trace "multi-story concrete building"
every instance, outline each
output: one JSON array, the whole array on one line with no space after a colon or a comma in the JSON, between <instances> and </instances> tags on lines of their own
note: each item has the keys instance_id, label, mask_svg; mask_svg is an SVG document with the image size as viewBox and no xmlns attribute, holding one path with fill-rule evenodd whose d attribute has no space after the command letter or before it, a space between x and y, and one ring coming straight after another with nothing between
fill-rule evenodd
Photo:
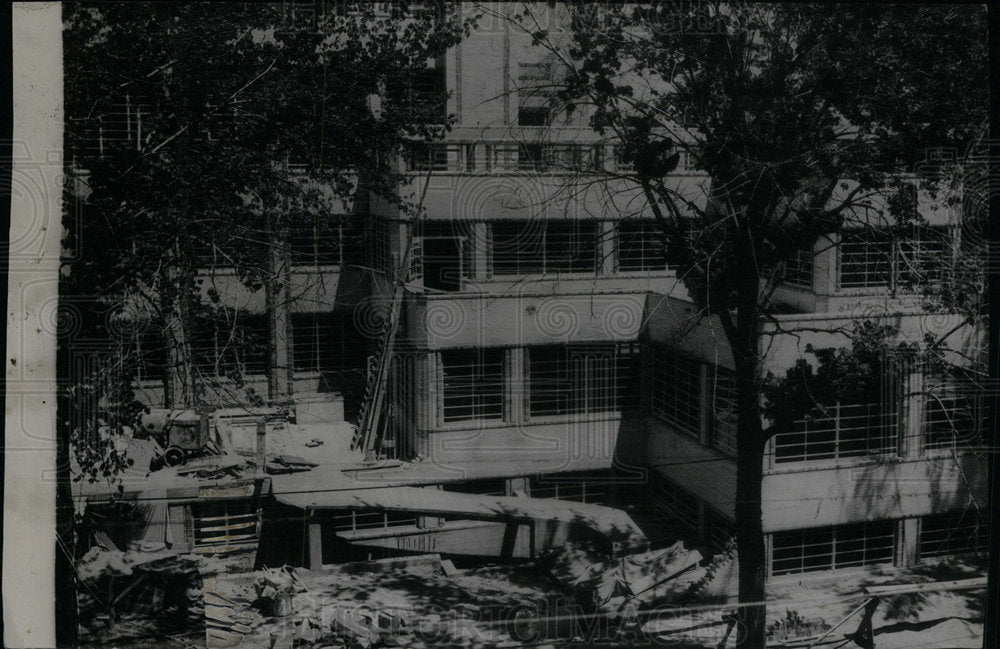
<instances>
[{"instance_id":1,"label":"multi-story concrete building","mask_svg":"<svg viewBox=\"0 0 1000 649\"><path fill-rule=\"evenodd\" d=\"M560 105L550 90L561 74L558 62L501 17L486 16L466 40L428 68L426 83L451 93L441 115L454 114L455 124L442 142L415 145L399 159L411 199L422 207L423 216L413 217L374 197L360 196L350 219L327 215L332 227L292 235L287 334L274 351L245 356L246 380L263 395L267 367L285 368L283 395L301 402L346 399L349 413L360 406L368 353L377 349L389 312L398 311L383 424L375 439L384 454L434 465L443 482L465 482L468 490L607 501L641 492L676 527L718 548L732 533L735 507L735 447L731 400L733 362L718 324L700 317L662 251L654 222L640 191L615 174L621 164L614 141L594 135L582 110ZM869 403L831 404L825 414L769 441L762 490L770 576L775 577L877 564L909 565L926 558L983 548L986 530L977 510L985 509L985 429L978 399L943 385L936 394L918 387L937 379L909 370ZM840 332L858 317L885 314L909 340L956 326L959 315L925 313L900 277L914 254L949 254L936 237L899 244L848 231L820 240L775 299L781 311L768 324L767 368L779 375L805 354L806 346L845 346L849 340ZM209 283L266 338L263 295L242 288L224 269L210 274ZM709 178L682 161L666 181L694 202L708 200ZM921 208L932 226L957 233L959 215L922 195ZM976 348L978 332L968 329L951 338L957 348ZM350 224L362 223L363 247L349 236ZM143 382L149 400L158 400L157 381ZM558 7L545 6L551 20L557 21Z\"/></svg>"}]
</instances>

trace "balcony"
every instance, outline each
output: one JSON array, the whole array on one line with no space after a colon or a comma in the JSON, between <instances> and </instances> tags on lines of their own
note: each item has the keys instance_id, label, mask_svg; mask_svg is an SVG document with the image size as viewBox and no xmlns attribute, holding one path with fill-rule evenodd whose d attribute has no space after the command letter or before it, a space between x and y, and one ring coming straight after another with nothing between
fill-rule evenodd
<instances>
[{"instance_id":1,"label":"balcony","mask_svg":"<svg viewBox=\"0 0 1000 649\"><path fill-rule=\"evenodd\" d=\"M409 201L416 203L423 196L426 219L492 220L509 218L584 219L652 218L641 188L626 177L631 172L618 158L615 147L586 130L514 127L508 129L456 129L446 142L413 143L400 158L400 172L412 177L408 187ZM683 151L680 165L664 182L692 205L704 207L708 192L708 177L694 169L688 156ZM388 203L375 199L370 207L373 215L399 218L398 210Z\"/></svg>"},{"instance_id":2,"label":"balcony","mask_svg":"<svg viewBox=\"0 0 1000 649\"><path fill-rule=\"evenodd\" d=\"M793 431L778 433L773 437L771 459L772 467L802 462L835 461L850 458L891 455L896 452L898 444L898 418L896 410L885 408L879 404L836 404L815 413L811 416L797 420Z\"/></svg>"},{"instance_id":3,"label":"balcony","mask_svg":"<svg viewBox=\"0 0 1000 649\"><path fill-rule=\"evenodd\" d=\"M406 298L404 319L407 342L432 349L466 347L516 346L578 341L629 341L637 339L643 319L645 292L631 293L625 291L602 294L593 293L552 295L531 284L522 287L519 294L461 293L446 293L409 290Z\"/></svg>"}]
</instances>

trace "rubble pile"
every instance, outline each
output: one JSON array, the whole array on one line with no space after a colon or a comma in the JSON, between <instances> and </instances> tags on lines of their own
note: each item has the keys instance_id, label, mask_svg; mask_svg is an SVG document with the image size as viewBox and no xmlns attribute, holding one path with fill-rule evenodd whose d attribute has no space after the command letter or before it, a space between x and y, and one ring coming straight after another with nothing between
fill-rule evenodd
<instances>
[{"instance_id":1,"label":"rubble pile","mask_svg":"<svg viewBox=\"0 0 1000 649\"><path fill-rule=\"evenodd\" d=\"M669 604L684 594L688 594L691 586L706 576L706 569L699 565L703 557L698 551L685 549L683 542L679 541L667 548L609 559L585 546L571 545L557 551L550 557L549 570L553 577L585 610L605 613L614 616L619 615L626 605L638 607Z\"/></svg>"},{"instance_id":2,"label":"rubble pile","mask_svg":"<svg viewBox=\"0 0 1000 649\"><path fill-rule=\"evenodd\" d=\"M87 622L80 627L81 642L105 643L125 638L153 637L203 627L204 611L202 592L201 562L197 559L166 553L103 551L95 549L81 560L78 567L78 603L80 620Z\"/></svg>"},{"instance_id":3,"label":"rubble pile","mask_svg":"<svg viewBox=\"0 0 1000 649\"><path fill-rule=\"evenodd\" d=\"M549 603L561 598L531 566L491 566L465 570L444 567L439 555L421 555L412 557L330 566L318 571L294 568L267 569L243 575L222 576L205 582L206 639L208 648L219 649L236 646L264 646L283 649L304 644L320 647L346 647L361 648L391 646L465 646L471 642L489 646L513 646L524 633L540 634L531 621L539 613L553 610Z\"/></svg>"}]
</instances>

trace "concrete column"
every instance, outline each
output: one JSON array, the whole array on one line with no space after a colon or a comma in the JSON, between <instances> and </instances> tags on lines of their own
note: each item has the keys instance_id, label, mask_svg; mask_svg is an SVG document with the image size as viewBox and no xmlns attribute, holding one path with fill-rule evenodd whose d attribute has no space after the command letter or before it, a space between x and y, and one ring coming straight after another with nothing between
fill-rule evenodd
<instances>
[{"instance_id":1,"label":"concrete column","mask_svg":"<svg viewBox=\"0 0 1000 649\"><path fill-rule=\"evenodd\" d=\"M599 232L600 239L598 249L598 254L600 255L599 270L600 274L605 276L613 274L616 270L615 249L616 245L615 228L615 223L610 221L604 221L599 224Z\"/></svg>"},{"instance_id":2,"label":"concrete column","mask_svg":"<svg viewBox=\"0 0 1000 649\"><path fill-rule=\"evenodd\" d=\"M839 234L831 234L818 240L814 246L815 253L813 261L814 267L814 277L813 284L814 292L818 295L828 296L836 293L837 263L837 245L839 241Z\"/></svg>"},{"instance_id":3,"label":"concrete column","mask_svg":"<svg viewBox=\"0 0 1000 649\"><path fill-rule=\"evenodd\" d=\"M411 446L410 451L415 455L427 456L427 430L432 424L431 414L434 408L430 387L430 367L436 355L432 352L415 353L415 380L413 388L414 402L414 416L415 428L412 432Z\"/></svg>"},{"instance_id":4,"label":"concrete column","mask_svg":"<svg viewBox=\"0 0 1000 649\"><path fill-rule=\"evenodd\" d=\"M527 387L525 361L525 352L524 348L519 347L506 350L505 377L506 411L505 420L509 423L522 423L525 419L525 403Z\"/></svg>"},{"instance_id":5,"label":"concrete column","mask_svg":"<svg viewBox=\"0 0 1000 649\"><path fill-rule=\"evenodd\" d=\"M440 414L442 407L440 389L440 352L432 351L427 354L426 361L426 381L425 388L426 398L424 402L427 406L425 413L424 428L436 428L440 423L441 419Z\"/></svg>"},{"instance_id":6,"label":"concrete column","mask_svg":"<svg viewBox=\"0 0 1000 649\"><path fill-rule=\"evenodd\" d=\"M472 240L471 251L472 258L471 265L473 275L472 279L478 282L488 279L489 257L490 254L488 224L484 222L477 222L472 224L471 231Z\"/></svg>"},{"instance_id":7,"label":"concrete column","mask_svg":"<svg viewBox=\"0 0 1000 649\"><path fill-rule=\"evenodd\" d=\"M904 390L903 411L901 415L901 424L899 428L902 437L899 449L900 455L905 458L919 458L921 450L923 433L923 414L925 398L923 384L923 372L910 372L904 379Z\"/></svg>"},{"instance_id":8,"label":"concrete column","mask_svg":"<svg viewBox=\"0 0 1000 649\"><path fill-rule=\"evenodd\" d=\"M410 223L396 222L390 220L388 230L389 241L392 261L392 269L393 275L400 271L400 266L403 262L406 250L406 245L408 238L408 228L413 226Z\"/></svg>"},{"instance_id":9,"label":"concrete column","mask_svg":"<svg viewBox=\"0 0 1000 649\"><path fill-rule=\"evenodd\" d=\"M919 561L918 552L919 526L919 519L915 518L909 518L901 521L900 528L900 541L898 546L900 550L897 561L902 566L907 567L916 565Z\"/></svg>"},{"instance_id":10,"label":"concrete column","mask_svg":"<svg viewBox=\"0 0 1000 649\"><path fill-rule=\"evenodd\" d=\"M315 515L311 510L308 514L311 519L308 528L308 568L311 570L318 570L322 569L322 526L316 519L311 517Z\"/></svg>"}]
</instances>

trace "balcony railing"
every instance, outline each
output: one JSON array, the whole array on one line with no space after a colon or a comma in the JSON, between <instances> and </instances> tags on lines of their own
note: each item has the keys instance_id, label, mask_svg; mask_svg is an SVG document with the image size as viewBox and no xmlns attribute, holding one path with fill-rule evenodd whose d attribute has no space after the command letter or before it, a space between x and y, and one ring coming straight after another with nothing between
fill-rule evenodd
<instances>
[{"instance_id":1,"label":"balcony railing","mask_svg":"<svg viewBox=\"0 0 1000 649\"><path fill-rule=\"evenodd\" d=\"M986 401L981 395L951 394L946 392L939 394L932 390L927 399L924 413L923 450L942 449L953 450L979 449L989 444L990 419Z\"/></svg>"},{"instance_id":2,"label":"balcony railing","mask_svg":"<svg viewBox=\"0 0 1000 649\"><path fill-rule=\"evenodd\" d=\"M408 146L402 158L403 170L409 172L432 171L458 173L518 172L581 173L599 171L617 171L628 173L630 169L614 155L609 155L608 146L600 143L523 141L510 139L494 141L454 141L430 143L414 143ZM686 152L681 152L681 159L676 172L688 172L693 170L690 157Z\"/></svg>"},{"instance_id":3,"label":"balcony railing","mask_svg":"<svg viewBox=\"0 0 1000 649\"><path fill-rule=\"evenodd\" d=\"M773 438L773 462L777 464L850 458L891 454L897 450L898 430L898 412L881 404L837 404L819 410L814 415L797 420L793 430L776 434Z\"/></svg>"}]
</instances>

